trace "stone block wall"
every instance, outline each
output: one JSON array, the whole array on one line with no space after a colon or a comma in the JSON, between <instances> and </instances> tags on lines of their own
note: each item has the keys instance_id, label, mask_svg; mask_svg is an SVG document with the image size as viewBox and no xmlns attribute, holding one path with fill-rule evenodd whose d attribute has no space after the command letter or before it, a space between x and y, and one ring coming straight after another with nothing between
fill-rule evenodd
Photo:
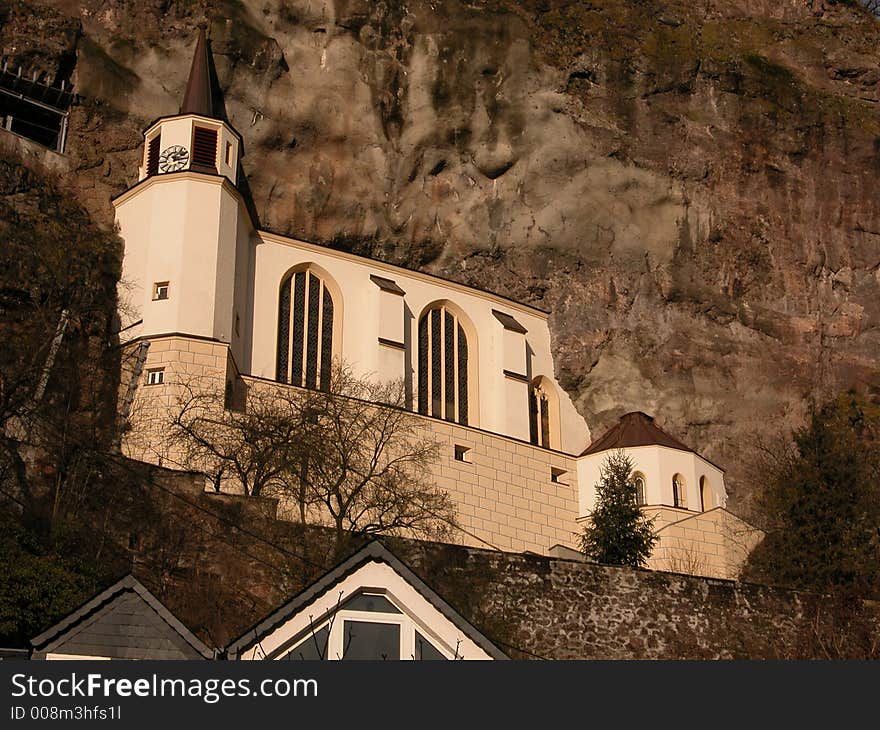
<instances>
[{"instance_id":1,"label":"stone block wall","mask_svg":"<svg viewBox=\"0 0 880 730\"><path fill-rule=\"evenodd\" d=\"M742 565L751 551L763 537L763 532L743 521L725 509L720 507L700 513L689 513L669 507L661 507L656 509L655 530L659 538L648 565L652 569L663 570L732 579L737 578Z\"/></svg>"},{"instance_id":2,"label":"stone block wall","mask_svg":"<svg viewBox=\"0 0 880 730\"><path fill-rule=\"evenodd\" d=\"M437 486L451 496L457 513L458 527L451 539L463 545L548 555L554 546L576 550L584 518L579 519L577 462L576 457L471 427L414 414L421 435L439 441L440 457L432 471ZM234 399L239 389L286 387L267 381L237 375L226 344L174 335L152 339L133 403L129 429L122 442L123 453L132 458L172 468L195 469L166 438L169 419L177 407L184 383L223 392L228 382L234 383ZM735 577L748 552L758 541L761 534L722 508L700 513L663 506L645 508L655 517L655 529L661 538L648 565L652 568L727 578ZM148 385L148 373L155 368L165 368L163 385ZM278 509L296 519L299 511L282 502ZM234 485L224 484L224 491L236 492ZM128 374L123 373L122 388L129 382Z\"/></svg>"},{"instance_id":3,"label":"stone block wall","mask_svg":"<svg viewBox=\"0 0 880 730\"><path fill-rule=\"evenodd\" d=\"M385 541L389 548L452 605L513 658L574 660L643 659L758 659L863 658L880 644L880 604L871 602L847 609L828 597L705 577L600 565L536 555L502 553L473 548L406 541Z\"/></svg>"},{"instance_id":4,"label":"stone block wall","mask_svg":"<svg viewBox=\"0 0 880 730\"><path fill-rule=\"evenodd\" d=\"M463 544L521 552L530 551L546 555L554 545L575 546L577 539L577 476L574 457L481 430L419 416L426 435L437 439L441 445L441 457L434 470L437 485L451 496L456 505L461 531L457 538ZM466 449L462 460L456 459L456 449Z\"/></svg>"},{"instance_id":5,"label":"stone block wall","mask_svg":"<svg viewBox=\"0 0 880 730\"><path fill-rule=\"evenodd\" d=\"M186 464L176 449L166 440L168 420L178 406L184 383L194 388L217 389L223 393L228 372L233 369L228 346L222 343L173 335L151 339L143 370L138 379L129 417L129 426L122 439L122 453L131 458L171 468L195 469L198 465ZM126 348L120 386L124 391L128 386L134 366L136 343ZM149 372L160 368L164 370L163 375L164 382L160 385L149 385Z\"/></svg>"}]
</instances>

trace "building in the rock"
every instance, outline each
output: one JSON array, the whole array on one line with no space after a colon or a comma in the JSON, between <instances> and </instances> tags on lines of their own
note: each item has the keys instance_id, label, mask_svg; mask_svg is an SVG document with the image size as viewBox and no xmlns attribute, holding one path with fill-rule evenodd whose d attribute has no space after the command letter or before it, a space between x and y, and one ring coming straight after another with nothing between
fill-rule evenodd
<instances>
[{"instance_id":1,"label":"building in the rock","mask_svg":"<svg viewBox=\"0 0 880 730\"><path fill-rule=\"evenodd\" d=\"M458 506L461 542L507 550L567 553L576 545L581 521L589 517L601 451L622 446L633 453L647 509L656 510L662 530L656 566L684 569L697 566L715 575L733 576L742 555L726 548L724 530L734 530L749 545L748 528L726 511L723 471L658 429L642 414L629 414L615 430L589 446L589 428L555 378L547 313L503 297L425 274L257 229L240 188L245 147L242 137L222 116L211 89L211 64L206 40L200 36L180 114L155 120L144 132L144 154L137 184L113 201L125 246L122 324L141 355L124 406L138 412L160 412L170 404L169 387L184 376L214 379L226 392L237 393L268 379L285 387L326 388L333 360L346 361L361 374L384 380L403 379L410 409L424 417L424 426L447 446L435 470L438 485L452 496ZM129 456L172 465L156 448L155 434L136 425L123 444Z\"/></svg>"}]
</instances>

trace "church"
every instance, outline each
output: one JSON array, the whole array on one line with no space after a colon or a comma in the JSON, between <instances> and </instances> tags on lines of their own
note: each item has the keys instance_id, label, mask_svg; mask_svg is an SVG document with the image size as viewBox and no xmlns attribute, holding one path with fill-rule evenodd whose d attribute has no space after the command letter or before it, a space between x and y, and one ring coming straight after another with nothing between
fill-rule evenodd
<instances>
[{"instance_id":1,"label":"church","mask_svg":"<svg viewBox=\"0 0 880 730\"><path fill-rule=\"evenodd\" d=\"M577 559L578 535L592 510L600 468L607 454L620 449L633 460L640 505L653 518L658 538L650 568L732 579L761 534L726 510L724 470L659 427L649 414L630 412L605 434L593 434L555 377L547 312L504 297L427 274L262 230L257 225L242 191L245 139L224 117L214 91L209 46L201 32L179 114L157 119L144 130L143 158L136 184L113 200L119 231L125 245L120 302L121 327L132 362L122 408L127 413L159 413L171 407L173 386L187 376L210 380L227 393L247 395L250 388L268 383L277 388L327 389L333 362L348 362L359 376L405 383L406 406L444 447L433 473L439 487L449 494L459 515L455 543L496 550ZM158 449L155 430L134 418L121 446L129 457L174 468L192 468Z\"/></svg>"}]
</instances>

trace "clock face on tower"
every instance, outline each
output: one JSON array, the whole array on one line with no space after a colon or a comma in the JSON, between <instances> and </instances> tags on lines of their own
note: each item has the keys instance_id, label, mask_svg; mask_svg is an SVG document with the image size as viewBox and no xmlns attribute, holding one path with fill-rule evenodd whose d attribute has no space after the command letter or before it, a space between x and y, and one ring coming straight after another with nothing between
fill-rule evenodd
<instances>
[{"instance_id":1,"label":"clock face on tower","mask_svg":"<svg viewBox=\"0 0 880 730\"><path fill-rule=\"evenodd\" d=\"M164 173L178 171L186 167L189 160L189 153L187 149L180 145L172 145L163 150L160 155L158 168L160 173Z\"/></svg>"}]
</instances>

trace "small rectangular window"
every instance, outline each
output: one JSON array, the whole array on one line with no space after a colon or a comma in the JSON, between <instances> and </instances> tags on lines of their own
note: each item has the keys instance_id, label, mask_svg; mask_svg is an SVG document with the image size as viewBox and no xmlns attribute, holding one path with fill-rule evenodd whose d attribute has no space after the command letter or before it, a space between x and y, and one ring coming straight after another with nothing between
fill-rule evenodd
<instances>
[{"instance_id":1,"label":"small rectangular window","mask_svg":"<svg viewBox=\"0 0 880 730\"><path fill-rule=\"evenodd\" d=\"M568 471L555 467L551 467L551 482L558 483L564 483L561 481L563 476Z\"/></svg>"},{"instance_id":2,"label":"small rectangular window","mask_svg":"<svg viewBox=\"0 0 880 730\"><path fill-rule=\"evenodd\" d=\"M164 383L164 368L154 369L148 370L147 377L147 381L148 385L160 385Z\"/></svg>"},{"instance_id":3,"label":"small rectangular window","mask_svg":"<svg viewBox=\"0 0 880 730\"><path fill-rule=\"evenodd\" d=\"M153 300L164 300L168 299L169 291L169 282L165 281L166 282L158 282L154 283L153 296Z\"/></svg>"},{"instance_id":4,"label":"small rectangular window","mask_svg":"<svg viewBox=\"0 0 880 730\"><path fill-rule=\"evenodd\" d=\"M225 161L227 166L232 166L232 147L231 143L227 141L225 147Z\"/></svg>"},{"instance_id":5,"label":"small rectangular window","mask_svg":"<svg viewBox=\"0 0 880 730\"><path fill-rule=\"evenodd\" d=\"M467 462L466 454L471 450L467 447L459 445L455 445L454 450L454 456L455 460L463 462Z\"/></svg>"}]
</instances>

